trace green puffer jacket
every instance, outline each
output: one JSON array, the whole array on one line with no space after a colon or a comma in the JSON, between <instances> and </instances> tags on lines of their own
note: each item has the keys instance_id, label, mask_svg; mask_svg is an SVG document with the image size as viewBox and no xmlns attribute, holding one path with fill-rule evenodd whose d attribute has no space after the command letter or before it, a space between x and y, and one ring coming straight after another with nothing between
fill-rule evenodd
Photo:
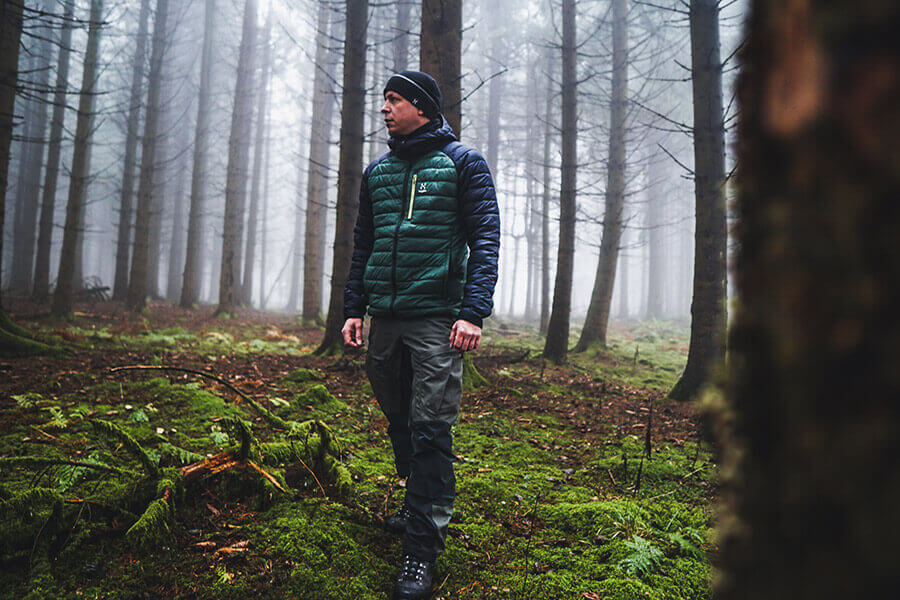
<instances>
[{"instance_id":1,"label":"green puffer jacket","mask_svg":"<svg viewBox=\"0 0 900 600\"><path fill-rule=\"evenodd\" d=\"M456 164L445 153L435 150L414 161L407 161L390 155L371 169L368 178L368 192L371 200L374 231L374 243L363 277L365 292L369 299L369 313L375 316L422 316L458 313L462 299L466 262L466 242L458 215Z\"/></svg>"},{"instance_id":2,"label":"green puffer jacket","mask_svg":"<svg viewBox=\"0 0 900 600\"><path fill-rule=\"evenodd\" d=\"M359 211L354 232L354 248L344 296L344 318L362 317L367 309L372 316L406 318L443 315L454 316L480 326L492 309L492 297L497 278L500 233L499 212L491 174L482 156L475 150L458 142L444 118L440 117L407 136L390 138L391 151L373 162L364 170L360 191Z\"/></svg>"}]
</instances>

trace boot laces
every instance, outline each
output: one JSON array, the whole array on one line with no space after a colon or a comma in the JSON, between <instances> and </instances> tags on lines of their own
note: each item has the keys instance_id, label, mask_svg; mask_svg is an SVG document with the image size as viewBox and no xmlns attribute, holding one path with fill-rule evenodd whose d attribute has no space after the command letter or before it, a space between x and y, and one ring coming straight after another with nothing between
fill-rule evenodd
<instances>
[{"instance_id":1,"label":"boot laces","mask_svg":"<svg viewBox=\"0 0 900 600\"><path fill-rule=\"evenodd\" d=\"M423 581L427 566L427 562L421 561L410 555L406 555L404 558L401 573L401 579L408 580Z\"/></svg>"}]
</instances>

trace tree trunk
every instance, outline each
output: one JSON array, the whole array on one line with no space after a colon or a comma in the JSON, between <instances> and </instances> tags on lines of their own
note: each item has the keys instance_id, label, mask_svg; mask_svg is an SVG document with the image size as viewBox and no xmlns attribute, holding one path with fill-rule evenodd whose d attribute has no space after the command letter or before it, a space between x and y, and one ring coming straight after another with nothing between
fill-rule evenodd
<instances>
[{"instance_id":1,"label":"tree trunk","mask_svg":"<svg viewBox=\"0 0 900 600\"><path fill-rule=\"evenodd\" d=\"M585 351L595 342L605 347L610 314L610 307L618 262L620 242L623 228L622 218L625 196L626 174L626 127L628 96L627 86L628 72L628 37L626 0L612 0L613 36L613 58L610 124L609 158L607 168L607 183L603 227L598 265L590 303L576 351ZM627 290L622 289L622 299L627 313ZM627 273L620 280L624 285Z\"/></svg>"},{"instance_id":2,"label":"tree trunk","mask_svg":"<svg viewBox=\"0 0 900 600\"><path fill-rule=\"evenodd\" d=\"M420 52L420 70L433 76L438 84L443 96L442 112L456 135L460 136L462 92L461 87L462 0L422 0Z\"/></svg>"},{"instance_id":3,"label":"tree trunk","mask_svg":"<svg viewBox=\"0 0 900 600\"><path fill-rule=\"evenodd\" d=\"M260 201L260 195L264 146L269 143L265 136L267 113L267 90L271 69L271 47L270 42L272 23L270 15L264 30L262 44L263 50L263 58L261 66L261 82L258 90L256 126L252 172L252 181L247 223L247 240L245 247L241 302L248 305L252 303L252 293L257 235L260 221L258 217Z\"/></svg>"},{"instance_id":4,"label":"tree trunk","mask_svg":"<svg viewBox=\"0 0 900 600\"><path fill-rule=\"evenodd\" d=\"M252 118L253 85L257 21L257 0L246 0L233 110L229 144L221 266L219 285L219 304L215 314L233 314L239 299L240 269L240 252L242 244L244 211L248 170L250 131Z\"/></svg>"},{"instance_id":5,"label":"tree trunk","mask_svg":"<svg viewBox=\"0 0 900 600\"><path fill-rule=\"evenodd\" d=\"M3 2L0 6L0 256L2 256L3 236L3 224L6 212L5 207L6 194L8 187L8 177L10 158L10 147L13 135L15 99L18 82L18 69L19 47L23 23L24 0L20 2ZM0 315L5 316L1 307ZM0 327L0 333L6 328ZM0 285L0 291L4 286Z\"/></svg>"},{"instance_id":6,"label":"tree trunk","mask_svg":"<svg viewBox=\"0 0 900 600\"><path fill-rule=\"evenodd\" d=\"M187 167L185 162L181 161L177 167L178 171L173 196L173 209L171 235L169 249L169 258L167 267L166 290L166 299L173 303L177 302L181 295L182 269L184 262L186 227L186 220L183 208L185 204L184 200L187 176ZM179 139L178 150L188 147L186 128L180 128L177 134Z\"/></svg>"},{"instance_id":7,"label":"tree trunk","mask_svg":"<svg viewBox=\"0 0 900 600\"><path fill-rule=\"evenodd\" d=\"M195 131L191 185L191 199L181 295L179 305L184 308L191 308L198 301L200 284L200 261L202 242L201 236L202 228L201 220L205 206L205 180L206 176L209 123L212 101L212 75L215 10L215 0L206 0L201 70Z\"/></svg>"},{"instance_id":8,"label":"tree trunk","mask_svg":"<svg viewBox=\"0 0 900 600\"><path fill-rule=\"evenodd\" d=\"M155 23L152 44L147 102L146 106L144 132L142 143L141 163L135 224L134 248L132 254L127 303L130 310L141 311L145 307L147 292L147 276L150 230L149 226L154 190L154 173L156 169L156 148L157 144L163 57L167 42L166 35L166 27L168 0L157 0Z\"/></svg>"},{"instance_id":9,"label":"tree trunk","mask_svg":"<svg viewBox=\"0 0 900 600\"><path fill-rule=\"evenodd\" d=\"M575 0L562 0L562 63L563 69L562 92L562 137L559 241L557 267L552 306L543 355L552 362L561 363L567 361L574 255L577 170L577 97L575 14Z\"/></svg>"},{"instance_id":10,"label":"tree trunk","mask_svg":"<svg viewBox=\"0 0 900 600\"><path fill-rule=\"evenodd\" d=\"M75 266L77 240L83 227L82 219L87 188L90 177L90 159L92 135L93 108L97 77L100 39L103 14L103 0L92 0L91 6L88 39L84 62L83 75L74 142L73 157L60 262L51 310L52 314L59 318L69 316L72 311L73 278Z\"/></svg>"},{"instance_id":11,"label":"tree trunk","mask_svg":"<svg viewBox=\"0 0 900 600\"><path fill-rule=\"evenodd\" d=\"M736 283L740 302L729 338L730 390L730 459L726 518L721 519L719 600L811 598L888 598L896 595L900 554L894 541L898 530L900 428L898 361L900 286L900 212L896 194L900 186L900 102L900 47L895 39L900 22L900 5L892 0L858 3L821 3L756 0L750 15L739 86L739 115Z\"/></svg>"},{"instance_id":12,"label":"tree trunk","mask_svg":"<svg viewBox=\"0 0 900 600\"><path fill-rule=\"evenodd\" d=\"M663 233L665 204L663 198L664 188L660 185L665 176L661 157L656 156L656 151L649 151L648 156L647 175L647 213L646 218L648 237L648 253L647 308L645 315L647 319L651 320L663 318L665 313L663 291L667 289L666 281L664 237Z\"/></svg>"},{"instance_id":13,"label":"tree trunk","mask_svg":"<svg viewBox=\"0 0 900 600\"><path fill-rule=\"evenodd\" d=\"M127 296L128 282L129 253L131 246L132 215L134 179L141 107L144 69L146 57L146 41L150 8L148 0L141 0L138 30L133 64L128 117L126 128L125 151L123 162L123 171L119 218L113 295L113 299L123 299Z\"/></svg>"},{"instance_id":14,"label":"tree trunk","mask_svg":"<svg viewBox=\"0 0 900 600\"><path fill-rule=\"evenodd\" d=\"M690 7L694 120L695 192L695 250L689 357L683 375L670 393L670 397L680 400L689 400L695 397L713 366L723 360L725 355L727 240L724 187L725 179L725 156L722 93L722 70L720 56L718 16L718 0L694 0Z\"/></svg>"},{"instance_id":15,"label":"tree trunk","mask_svg":"<svg viewBox=\"0 0 900 600\"><path fill-rule=\"evenodd\" d=\"M347 13L344 52L344 64L338 190L338 197L331 293L323 340L315 352L320 355L329 355L341 352L343 347L342 337L344 288L349 270L353 246L353 228L358 209L358 196L361 182L362 158L364 139L365 79L368 0L347 0Z\"/></svg>"},{"instance_id":16,"label":"tree trunk","mask_svg":"<svg viewBox=\"0 0 900 600\"><path fill-rule=\"evenodd\" d=\"M48 152L42 196L32 298L36 301L44 301L49 293L50 256L52 244L53 222L64 124L72 32L72 22L74 14L74 0L65 0L63 18L59 42L59 49L51 126L48 141Z\"/></svg>"},{"instance_id":17,"label":"tree trunk","mask_svg":"<svg viewBox=\"0 0 900 600\"><path fill-rule=\"evenodd\" d=\"M549 215L551 190L551 171L550 167L551 157L551 140L553 133L552 118L554 114L553 107L554 86L551 74L553 60L548 60L545 65L548 70L545 84L547 88L543 156L543 167L542 182L543 188L541 208L541 301L539 329L541 334L547 334L550 308L550 219Z\"/></svg>"},{"instance_id":18,"label":"tree trunk","mask_svg":"<svg viewBox=\"0 0 900 600\"><path fill-rule=\"evenodd\" d=\"M33 119L29 133L30 139L26 141L28 149L25 154L26 160L22 166L25 176L23 190L22 215L18 230L21 234L21 239L16 239L13 248L11 287L15 289L32 290L36 237L37 218L41 192L41 174L43 163L47 117L47 103L46 98L49 81L52 30L45 26L37 30L37 46L32 57L33 63L34 80L31 84L33 88L29 102ZM49 0L44 0L42 11L53 16L53 3Z\"/></svg>"},{"instance_id":19,"label":"tree trunk","mask_svg":"<svg viewBox=\"0 0 900 600\"><path fill-rule=\"evenodd\" d=\"M409 45L411 21L410 16L412 0L400 0L397 5L396 10L396 20L393 43L393 69L395 73L403 71L408 69Z\"/></svg>"},{"instance_id":20,"label":"tree trunk","mask_svg":"<svg viewBox=\"0 0 900 600\"><path fill-rule=\"evenodd\" d=\"M268 244L268 211L270 192L271 141L264 145L262 208L262 227L260 231L260 269L259 306L260 310L266 310L269 295L266 291L267 280ZM269 141L271 133L271 122L267 120L265 136ZM271 109L271 95L268 100L267 114Z\"/></svg>"},{"instance_id":21,"label":"tree trunk","mask_svg":"<svg viewBox=\"0 0 900 600\"><path fill-rule=\"evenodd\" d=\"M301 254L300 237L295 234L295 261L293 271L294 277L299 276L301 258L303 263L303 285L302 320L308 323L321 322L322 306L322 288L325 253L325 228L328 210L328 173L331 150L329 143L334 109L333 92L328 74L333 71L335 53L328 49L330 36L329 29L333 35L335 28L330 22L328 5L322 0L319 7L317 32L316 73L314 81L307 175L304 246ZM297 297L296 280L292 279L291 291L292 299ZM299 205L296 225L300 225ZM296 299L288 305L296 306Z\"/></svg>"}]
</instances>

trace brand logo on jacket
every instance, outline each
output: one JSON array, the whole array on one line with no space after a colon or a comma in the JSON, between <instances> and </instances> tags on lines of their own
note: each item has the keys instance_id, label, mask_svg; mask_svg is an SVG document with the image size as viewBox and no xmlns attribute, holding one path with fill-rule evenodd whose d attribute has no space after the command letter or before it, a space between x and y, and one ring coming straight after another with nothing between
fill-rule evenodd
<instances>
[{"instance_id":1,"label":"brand logo on jacket","mask_svg":"<svg viewBox=\"0 0 900 600\"><path fill-rule=\"evenodd\" d=\"M425 182L419 184L417 191L417 193L423 193L427 192L427 186Z\"/></svg>"}]
</instances>

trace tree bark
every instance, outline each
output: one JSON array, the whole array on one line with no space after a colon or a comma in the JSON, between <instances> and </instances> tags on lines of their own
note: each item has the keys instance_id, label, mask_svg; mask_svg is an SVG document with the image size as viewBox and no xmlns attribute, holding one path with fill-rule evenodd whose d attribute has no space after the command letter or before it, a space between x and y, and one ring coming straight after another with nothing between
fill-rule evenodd
<instances>
[{"instance_id":1,"label":"tree bark","mask_svg":"<svg viewBox=\"0 0 900 600\"><path fill-rule=\"evenodd\" d=\"M409 45L411 21L410 16L412 1L405 0L401 0L397 3L396 12L396 20L393 43L393 69L395 73L403 71L408 69L409 51Z\"/></svg>"},{"instance_id":2,"label":"tree bark","mask_svg":"<svg viewBox=\"0 0 900 600\"><path fill-rule=\"evenodd\" d=\"M729 338L731 428L726 431L728 448L726 512L720 526L720 569L716 594L719 600L811 598L886 598L896 595L900 554L894 541L898 530L900 427L898 361L900 286L900 205L896 202L900 181L900 102L900 48L896 42L900 5L891 0L861 3L782 2L755 0L750 17L738 89L740 107L737 185L738 241L734 267L739 303Z\"/></svg>"},{"instance_id":3,"label":"tree bark","mask_svg":"<svg viewBox=\"0 0 900 600\"><path fill-rule=\"evenodd\" d=\"M73 279L75 264L77 239L82 235L84 206L90 174L93 110L98 68L99 48L103 14L103 0L92 0L91 6L88 39L84 62L83 75L74 142L73 157L60 262L51 310L53 315L59 318L70 316L72 310Z\"/></svg>"},{"instance_id":4,"label":"tree bark","mask_svg":"<svg viewBox=\"0 0 900 600\"><path fill-rule=\"evenodd\" d=\"M270 42L272 23L270 15L264 30L262 44L263 50L263 57L261 67L261 82L258 90L256 126L250 200L247 223L247 238L245 249L241 300L242 304L249 305L252 301L252 293L257 235L260 222L258 216L259 211L262 170L264 147L269 142L265 137L267 114L267 91L271 70L271 49Z\"/></svg>"},{"instance_id":5,"label":"tree bark","mask_svg":"<svg viewBox=\"0 0 900 600\"><path fill-rule=\"evenodd\" d=\"M240 269L240 253L243 235L243 220L248 170L250 133L252 117L253 86L257 21L257 0L246 0L233 109L229 146L221 266L219 285L219 303L216 311L217 315L234 313L239 299Z\"/></svg>"},{"instance_id":6,"label":"tree bark","mask_svg":"<svg viewBox=\"0 0 900 600\"><path fill-rule=\"evenodd\" d=\"M136 39L136 46L133 64L128 117L126 127L125 150L123 161L123 171L119 218L113 295L113 299L123 299L127 296L129 257L131 245L133 195L134 191L134 179L141 107L144 70L146 57L146 41L150 8L148 0L142 0L139 15L139 26Z\"/></svg>"},{"instance_id":7,"label":"tree bark","mask_svg":"<svg viewBox=\"0 0 900 600\"><path fill-rule=\"evenodd\" d=\"M49 296L49 277L54 213L65 115L72 32L72 22L74 15L74 0L65 0L59 43L59 50L57 64L57 77L55 87L51 125L48 141L48 152L42 196L32 298L36 301L43 301Z\"/></svg>"},{"instance_id":8,"label":"tree bark","mask_svg":"<svg viewBox=\"0 0 900 600\"><path fill-rule=\"evenodd\" d=\"M169 258L167 267L166 288L166 299L173 303L178 301L181 293L182 273L184 262L186 230L186 218L183 210L187 176L187 167L184 162L180 162L177 167L178 171L174 188L171 236L168 251ZM187 128L180 128L177 134L178 139L178 151L188 146Z\"/></svg>"},{"instance_id":9,"label":"tree bark","mask_svg":"<svg viewBox=\"0 0 900 600\"><path fill-rule=\"evenodd\" d=\"M151 210L155 191L154 184L154 175L156 168L156 151L158 132L163 56L167 42L166 31L168 0L157 0L151 55L148 92L146 108L136 215L135 224L134 246L132 254L127 301L127 306L134 311L141 311L145 307L147 292L147 280Z\"/></svg>"},{"instance_id":10,"label":"tree bark","mask_svg":"<svg viewBox=\"0 0 900 600\"><path fill-rule=\"evenodd\" d=\"M460 136L462 92L461 87L462 0L422 0L421 34L420 45L420 70L433 76L438 84L443 96L443 105L442 112L456 135Z\"/></svg>"},{"instance_id":11,"label":"tree bark","mask_svg":"<svg viewBox=\"0 0 900 600\"><path fill-rule=\"evenodd\" d=\"M650 320L663 318L665 314L664 297L663 293L666 288L665 252L663 231L665 206L663 196L663 189L660 184L664 178L663 164L661 159L653 149L648 152L647 177L647 212L646 219L648 235L648 256L647 305L645 317Z\"/></svg>"},{"instance_id":12,"label":"tree bark","mask_svg":"<svg viewBox=\"0 0 900 600\"><path fill-rule=\"evenodd\" d=\"M18 78L19 47L23 23L24 0L3 2L0 6L0 256L2 256L3 236L3 224L6 212L5 207L6 194L8 187L8 177L10 158L10 147L13 135L15 101ZM0 307L0 315L5 315ZM0 291L4 288L0 284Z\"/></svg>"},{"instance_id":13,"label":"tree bark","mask_svg":"<svg viewBox=\"0 0 900 600\"><path fill-rule=\"evenodd\" d=\"M547 89L543 154L543 167L542 182L543 188L541 208L541 298L540 321L539 327L540 333L546 335L548 330L550 306L550 233L549 218L551 187L550 163L551 159L551 141L553 132L552 119L554 114L553 107L554 88L551 74L552 60L547 60L546 65L547 70L546 85Z\"/></svg>"},{"instance_id":14,"label":"tree bark","mask_svg":"<svg viewBox=\"0 0 900 600\"><path fill-rule=\"evenodd\" d=\"M206 0L205 9L204 34L201 64L201 71L194 142L190 208L181 295L179 305L184 308L192 308L198 300L200 288L200 259L202 243L201 235L202 229L201 223L205 202L205 182L207 166L209 123L212 101L212 76L215 11L215 0Z\"/></svg>"},{"instance_id":15,"label":"tree bark","mask_svg":"<svg viewBox=\"0 0 900 600\"><path fill-rule=\"evenodd\" d=\"M708 377L712 367L723 360L725 355L727 239L724 186L725 182L725 155L722 95L722 69L720 55L718 16L718 0L694 0L690 6L690 17L694 119L695 193L695 251L689 356L684 372L669 396L679 400L689 400L695 397Z\"/></svg>"},{"instance_id":16,"label":"tree bark","mask_svg":"<svg viewBox=\"0 0 900 600\"><path fill-rule=\"evenodd\" d=\"M34 77L32 97L28 100L31 110L32 122L29 129L29 139L25 143L28 148L22 168L24 178L22 190L23 200L21 205L22 213L15 242L13 248L11 287L22 290L31 290L33 282L37 219L41 193L41 181L47 120L47 103L46 98L49 81L51 46L51 30L44 25L38 29L36 47L32 56ZM48 0L44 0L42 10L49 15L53 15L53 4Z\"/></svg>"},{"instance_id":17,"label":"tree bark","mask_svg":"<svg viewBox=\"0 0 900 600\"><path fill-rule=\"evenodd\" d=\"M331 293L323 340L315 352L320 355L328 355L342 352L343 346L342 336L344 287L349 270L353 246L353 228L358 209L358 197L361 181L362 159L364 140L365 78L368 0L346 0L347 11L344 53L344 62L338 190L338 196Z\"/></svg>"},{"instance_id":18,"label":"tree bark","mask_svg":"<svg viewBox=\"0 0 900 600\"><path fill-rule=\"evenodd\" d=\"M595 343L605 347L610 314L610 309L623 229L622 217L625 198L626 174L626 126L628 98L627 82L628 76L628 32L626 0L612 0L613 35L613 58L609 150L603 227L598 265L590 302L583 329L575 350L580 352L586 350ZM627 290L623 289L621 295L627 312ZM628 273L624 273L620 280L624 287Z\"/></svg>"},{"instance_id":19,"label":"tree bark","mask_svg":"<svg viewBox=\"0 0 900 600\"><path fill-rule=\"evenodd\" d=\"M560 216L558 256L551 315L549 319L543 356L556 364L567 361L574 256L577 171L577 80L576 69L575 0L562 0L562 44L561 48L563 73L562 86L562 116Z\"/></svg>"},{"instance_id":20,"label":"tree bark","mask_svg":"<svg viewBox=\"0 0 900 600\"><path fill-rule=\"evenodd\" d=\"M331 23L327 2L320 2L317 28L316 73L314 81L307 175L305 218L304 252L301 253L300 238L295 235L295 263L292 271L295 277L299 276L301 259L303 264L303 285L302 320L311 323L321 321L322 305L322 288L325 253L325 228L328 210L328 174L331 150L329 143L334 109L333 91L328 74L333 71L335 53L328 48L330 36L328 31L334 32L335 27ZM291 283L292 299L297 297L296 283ZM295 300L288 304L293 307L297 304ZM298 205L298 227L300 209Z\"/></svg>"}]
</instances>

